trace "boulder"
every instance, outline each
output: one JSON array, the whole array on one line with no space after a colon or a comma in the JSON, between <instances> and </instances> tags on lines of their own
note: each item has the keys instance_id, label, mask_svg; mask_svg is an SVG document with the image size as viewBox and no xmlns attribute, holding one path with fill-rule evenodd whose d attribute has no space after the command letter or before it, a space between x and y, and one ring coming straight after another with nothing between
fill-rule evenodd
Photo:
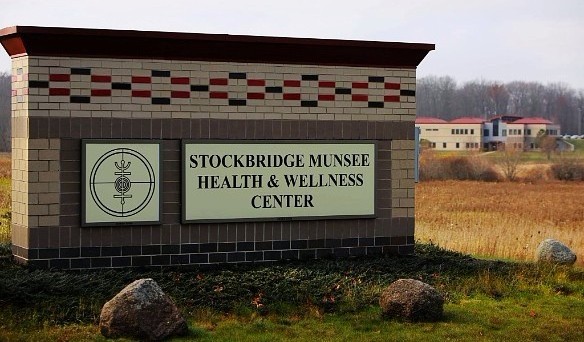
<instances>
[{"instance_id":1,"label":"boulder","mask_svg":"<svg viewBox=\"0 0 584 342\"><path fill-rule=\"evenodd\" d=\"M186 333L188 328L185 320L170 297L164 293L157 283L152 279L141 279L135 281L127 286L113 298L104 305L101 311L99 327L102 335L109 338L123 337L130 337L142 340L161 340L173 335L181 335Z\"/></svg>"},{"instance_id":2,"label":"boulder","mask_svg":"<svg viewBox=\"0 0 584 342\"><path fill-rule=\"evenodd\" d=\"M444 299L441 294L436 291L432 286L417 280L411 279L399 279L391 284L382 292L379 303L382 309L383 316L387 318L394 318L403 319L409 321L436 321L442 319Z\"/></svg>"},{"instance_id":3,"label":"boulder","mask_svg":"<svg viewBox=\"0 0 584 342\"><path fill-rule=\"evenodd\" d=\"M539 244L536 251L536 260L540 262L567 265L571 265L575 263L576 259L576 254L565 245L559 241L554 239L546 239Z\"/></svg>"}]
</instances>

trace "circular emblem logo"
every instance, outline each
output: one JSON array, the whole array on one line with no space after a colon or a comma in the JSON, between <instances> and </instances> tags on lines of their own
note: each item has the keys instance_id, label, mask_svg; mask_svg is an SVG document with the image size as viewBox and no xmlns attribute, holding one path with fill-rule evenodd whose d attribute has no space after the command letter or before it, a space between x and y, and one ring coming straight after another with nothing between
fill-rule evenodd
<instances>
[{"instance_id":1,"label":"circular emblem logo","mask_svg":"<svg viewBox=\"0 0 584 342\"><path fill-rule=\"evenodd\" d=\"M117 217L129 217L142 211L152 199L155 191L155 173L150 163L141 153L129 148L116 148L105 153L95 162L90 173L89 186L92 198L99 208L110 215Z\"/></svg>"}]
</instances>

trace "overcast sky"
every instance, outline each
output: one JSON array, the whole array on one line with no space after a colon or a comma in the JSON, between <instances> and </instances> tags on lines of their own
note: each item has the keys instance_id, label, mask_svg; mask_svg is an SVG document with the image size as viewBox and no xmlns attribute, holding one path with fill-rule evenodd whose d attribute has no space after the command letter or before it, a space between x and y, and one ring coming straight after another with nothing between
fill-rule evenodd
<instances>
[{"instance_id":1,"label":"overcast sky","mask_svg":"<svg viewBox=\"0 0 584 342\"><path fill-rule=\"evenodd\" d=\"M0 0L0 27L22 25L100 28L255 35L369 40L432 43L436 44L436 50L430 53L418 68L418 77L429 75L450 75L460 83L471 80L481 79L506 82L515 80L534 81L543 83L562 82L577 89L584 89L584 0L410 0L402 1L380 0L298 0L286 1L266 0L234 1L140 0L136 1L110 0L22 0L18 1ZM0 55L0 71L9 71L10 59L3 51Z\"/></svg>"}]
</instances>

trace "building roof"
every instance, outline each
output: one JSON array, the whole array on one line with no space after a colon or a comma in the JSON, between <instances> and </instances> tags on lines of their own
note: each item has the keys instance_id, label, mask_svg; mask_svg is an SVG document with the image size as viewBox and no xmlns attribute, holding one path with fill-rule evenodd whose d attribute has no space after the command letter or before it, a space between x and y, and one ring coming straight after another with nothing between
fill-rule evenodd
<instances>
[{"instance_id":1,"label":"building roof","mask_svg":"<svg viewBox=\"0 0 584 342\"><path fill-rule=\"evenodd\" d=\"M527 118L523 118L512 122L509 124L553 124L553 122L549 120L539 117L531 117Z\"/></svg>"},{"instance_id":2,"label":"building roof","mask_svg":"<svg viewBox=\"0 0 584 342\"><path fill-rule=\"evenodd\" d=\"M0 41L10 56L28 55L33 56L58 56L77 57L180 60L293 64L415 68L429 52L435 48L434 44L324 39L278 37L188 33L70 28L22 26L16 26L0 29Z\"/></svg>"},{"instance_id":3,"label":"building roof","mask_svg":"<svg viewBox=\"0 0 584 342\"><path fill-rule=\"evenodd\" d=\"M418 117L415 119L415 123L418 124L433 124L444 123L448 123L448 122L442 119L437 118L433 117Z\"/></svg>"},{"instance_id":4,"label":"building roof","mask_svg":"<svg viewBox=\"0 0 584 342\"><path fill-rule=\"evenodd\" d=\"M462 117L450 121L450 123L459 124L481 124L485 122L485 120L481 118L471 117Z\"/></svg>"}]
</instances>

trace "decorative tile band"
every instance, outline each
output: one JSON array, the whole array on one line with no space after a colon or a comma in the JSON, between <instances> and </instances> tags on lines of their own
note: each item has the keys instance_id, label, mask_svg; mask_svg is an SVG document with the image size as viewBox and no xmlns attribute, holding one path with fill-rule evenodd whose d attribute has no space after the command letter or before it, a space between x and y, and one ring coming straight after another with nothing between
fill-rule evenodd
<instances>
[{"instance_id":1,"label":"decorative tile band","mask_svg":"<svg viewBox=\"0 0 584 342\"><path fill-rule=\"evenodd\" d=\"M114 82L111 75L103 74L103 68L100 74L95 73L89 68L70 68L68 73L53 73L48 75L48 81L29 80L28 88L48 89L47 95L62 98L54 102L91 103L101 97L112 97L116 91L120 91L119 96L150 99L152 105L171 105L177 99L215 99L224 100L226 106L246 106L250 101L274 100L295 101L294 105L304 107L317 107L322 104L341 100L366 104L370 108L384 108L386 103L408 102L407 97L415 97L415 90L401 89L401 84L387 79L383 76L354 76L352 81L344 82L327 79L321 79L320 75L307 74L297 75L288 75L285 79L277 81L258 78L249 78L246 72L224 72L225 77L215 77L206 79L181 76L173 76L171 71L163 70L150 70L150 76L119 76L123 80ZM160 88L154 85L168 85ZM82 84L73 86L73 82ZM73 88L76 92L72 93Z\"/></svg>"}]
</instances>

